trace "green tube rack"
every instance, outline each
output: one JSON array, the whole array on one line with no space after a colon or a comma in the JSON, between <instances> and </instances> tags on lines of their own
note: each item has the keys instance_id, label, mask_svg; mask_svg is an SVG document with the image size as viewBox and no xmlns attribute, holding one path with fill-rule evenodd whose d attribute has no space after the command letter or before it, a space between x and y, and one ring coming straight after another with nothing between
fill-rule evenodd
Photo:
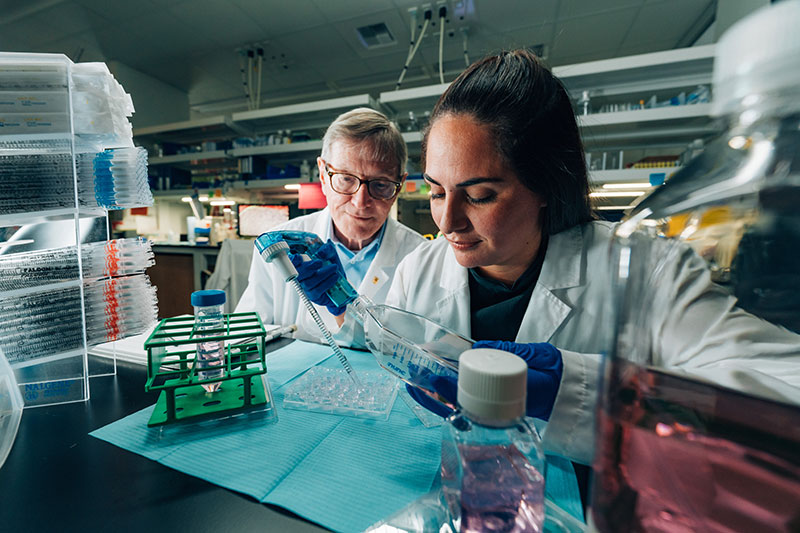
<instances>
[{"instance_id":1,"label":"green tube rack","mask_svg":"<svg viewBox=\"0 0 800 533\"><path fill-rule=\"evenodd\" d=\"M273 400L266 379L258 378L267 372L265 356L265 330L258 313L237 313L224 316L224 327L204 331L202 339L195 336L194 317L190 316L163 319L144 343L147 354L147 380L145 386L146 391L161 391L153 413L148 423L149 427L162 426L190 420L212 419L266 407L272 407ZM212 341L225 340L225 363L222 377L214 379L198 379L196 365L196 344L200 341ZM214 392L206 392L201 385L221 381L220 388Z\"/></svg>"}]
</instances>

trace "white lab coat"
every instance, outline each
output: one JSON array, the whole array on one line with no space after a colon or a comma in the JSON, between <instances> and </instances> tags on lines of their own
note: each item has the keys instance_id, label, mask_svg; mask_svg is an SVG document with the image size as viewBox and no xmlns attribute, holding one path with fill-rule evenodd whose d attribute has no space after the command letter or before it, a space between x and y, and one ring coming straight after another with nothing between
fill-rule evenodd
<instances>
[{"instance_id":1,"label":"white lab coat","mask_svg":"<svg viewBox=\"0 0 800 533\"><path fill-rule=\"evenodd\" d=\"M247 285L249 273L249 261L252 255L253 245L252 240L226 239L221 245L213 273L206 282L205 289L211 289L222 290L226 292L226 301L224 305L224 313L231 313L238 303Z\"/></svg>"},{"instance_id":2,"label":"white lab coat","mask_svg":"<svg viewBox=\"0 0 800 533\"><path fill-rule=\"evenodd\" d=\"M516 337L516 342L549 342L561 350L564 366L562 381L544 437L545 450L587 464L591 462L594 448L594 420L602 358L600 354L609 350L612 327L609 245L615 225L605 222L590 222L550 237L542 269ZM653 349L663 367L690 372L732 387L762 393L766 386L775 392L772 396L799 402L798 390L772 377L793 373L789 383L800 386L800 336L734 308L735 299L711 282L705 263L687 247L684 256L673 262L674 272L661 272L658 285L660 310L656 324L650 324L657 344ZM399 264L386 304L422 314L469 337L471 329L468 270L459 265L446 239L440 238L421 246Z\"/></svg>"},{"instance_id":3,"label":"white lab coat","mask_svg":"<svg viewBox=\"0 0 800 533\"><path fill-rule=\"evenodd\" d=\"M297 324L298 329L294 337L323 342L318 326L314 323L308 311L301 303L295 289L276 273L275 266L264 261L255 250L252 258L248 283L235 312L257 311L265 324L278 324L282 325ZM389 217L381 244L357 292L377 303L382 303L388 292L397 264L409 253L425 240L421 235ZM315 233L325 240L330 221L329 209L293 219L273 229L276 230L291 230ZM329 328L335 332L334 337L339 345L363 347L363 329L353 321L339 328L328 311L324 307L316 306Z\"/></svg>"}]
</instances>

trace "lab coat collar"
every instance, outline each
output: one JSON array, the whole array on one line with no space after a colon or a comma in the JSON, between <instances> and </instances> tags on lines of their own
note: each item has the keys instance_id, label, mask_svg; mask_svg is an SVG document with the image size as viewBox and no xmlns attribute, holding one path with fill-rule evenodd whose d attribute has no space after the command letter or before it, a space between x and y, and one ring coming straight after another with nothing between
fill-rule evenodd
<instances>
[{"instance_id":1,"label":"lab coat collar","mask_svg":"<svg viewBox=\"0 0 800 533\"><path fill-rule=\"evenodd\" d=\"M581 226L576 226L559 233L550 236L543 266L537 284L548 289L560 289L578 286L582 284L581 273L581 268L584 261L583 254L583 236Z\"/></svg>"},{"instance_id":2,"label":"lab coat collar","mask_svg":"<svg viewBox=\"0 0 800 533\"><path fill-rule=\"evenodd\" d=\"M442 236L434 240L434 246L444 246L446 250L444 256L440 283L445 293L443 297L436 302L439 314L439 319L442 323L447 324L455 331L469 338L471 333L470 298L468 276L468 270L457 262L451 246Z\"/></svg>"},{"instance_id":3,"label":"lab coat collar","mask_svg":"<svg viewBox=\"0 0 800 533\"><path fill-rule=\"evenodd\" d=\"M527 308L517 335L518 342L549 342L572 311L572 305L558 296L557 290L581 286L581 267L585 263L582 230L579 225L550 237L543 267Z\"/></svg>"},{"instance_id":4,"label":"lab coat collar","mask_svg":"<svg viewBox=\"0 0 800 533\"><path fill-rule=\"evenodd\" d=\"M398 240L399 232L397 229L398 222L391 218L387 218L384 229L383 237L379 248L369 267L359 288L359 293L368 297L373 297L385 284L389 282L396 266L403 258L399 253L401 248Z\"/></svg>"}]
</instances>

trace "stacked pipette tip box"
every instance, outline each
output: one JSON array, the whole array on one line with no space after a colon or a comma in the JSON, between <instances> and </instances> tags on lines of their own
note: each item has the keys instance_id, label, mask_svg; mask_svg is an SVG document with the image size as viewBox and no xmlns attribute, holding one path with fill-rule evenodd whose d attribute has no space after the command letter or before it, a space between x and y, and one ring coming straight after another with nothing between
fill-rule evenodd
<instances>
[{"instance_id":1,"label":"stacked pipette tip box","mask_svg":"<svg viewBox=\"0 0 800 533\"><path fill-rule=\"evenodd\" d=\"M12 364L33 364L50 355L81 348L84 334L76 324L81 324L81 285L77 273L77 247L69 247L0 256L0 292L13 291L14 297L0 298L0 319L5 324L0 333L0 347ZM153 255L149 242L139 239L121 239L81 246L87 344L91 346L142 333L155 322L157 315L156 293L144 271L153 264Z\"/></svg>"}]
</instances>

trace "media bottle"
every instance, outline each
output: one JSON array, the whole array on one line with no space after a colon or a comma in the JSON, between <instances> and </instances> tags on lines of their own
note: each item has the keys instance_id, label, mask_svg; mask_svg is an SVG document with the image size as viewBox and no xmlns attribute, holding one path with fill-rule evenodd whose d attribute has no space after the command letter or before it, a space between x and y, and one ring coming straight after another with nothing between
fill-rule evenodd
<instances>
[{"instance_id":1,"label":"media bottle","mask_svg":"<svg viewBox=\"0 0 800 533\"><path fill-rule=\"evenodd\" d=\"M536 430L525 418L527 364L518 356L495 349L473 349L464 352L460 358L458 379L457 410L447 419L443 430L441 474L443 495L455 530L463 532L536 532L543 531L544 516L545 462L540 439Z\"/></svg>"},{"instance_id":2,"label":"media bottle","mask_svg":"<svg viewBox=\"0 0 800 533\"><path fill-rule=\"evenodd\" d=\"M194 309L195 324L193 334L195 338L212 338L225 335L225 322L222 310L226 300L225 292L221 290L202 290L191 293L191 302ZM224 340L218 339L197 342L195 367L197 378L202 381L220 380L225 375L225 347ZM220 387L222 381L214 381L209 383L200 383L207 392L216 392Z\"/></svg>"},{"instance_id":3,"label":"media bottle","mask_svg":"<svg viewBox=\"0 0 800 533\"><path fill-rule=\"evenodd\" d=\"M637 205L616 230L613 259L617 300L615 340L606 363L597 422L592 515L599 532L623 531L790 532L800 528L800 334L800 208L800 33L800 1L786 1L763 8L730 28L716 44L712 112L726 130L663 185ZM664 360L683 363L679 371Z\"/></svg>"}]
</instances>

